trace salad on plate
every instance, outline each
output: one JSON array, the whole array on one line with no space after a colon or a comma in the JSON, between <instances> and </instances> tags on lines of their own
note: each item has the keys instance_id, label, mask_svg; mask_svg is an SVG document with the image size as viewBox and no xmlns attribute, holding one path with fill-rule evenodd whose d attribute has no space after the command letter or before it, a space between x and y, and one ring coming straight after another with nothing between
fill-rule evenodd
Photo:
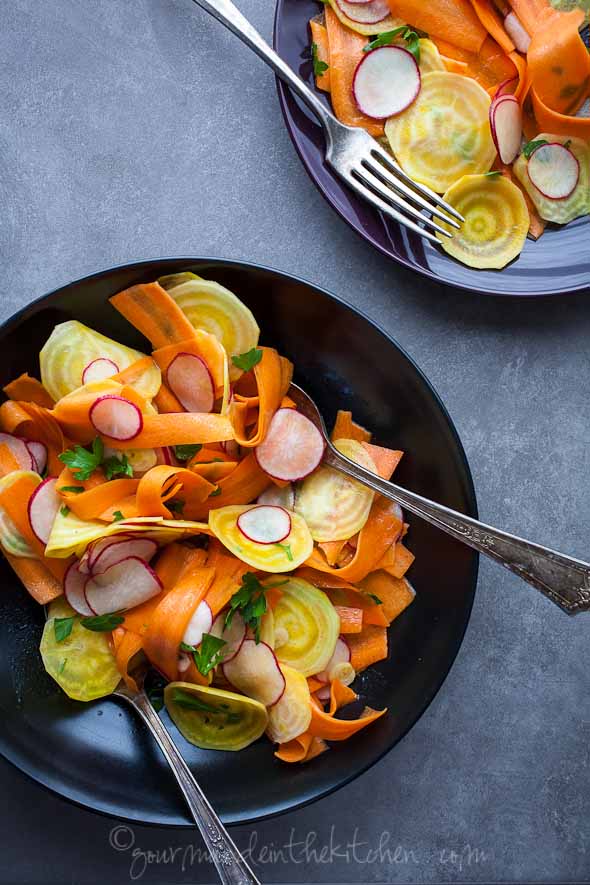
<instances>
[{"instance_id":1,"label":"salad on plate","mask_svg":"<svg viewBox=\"0 0 590 885\"><path fill-rule=\"evenodd\" d=\"M521 254L527 235L537 241L549 224L563 225L590 213L590 54L587 47L588 4L552 0L456 0L428 4L420 0L322 0L322 12L310 21L312 63L317 87L329 94L334 114L346 125L361 127L377 138L412 179L433 189L466 218L461 231L450 230L452 238L437 234L441 247L454 258L471 267L501 269Z\"/></svg>"},{"instance_id":2,"label":"salad on plate","mask_svg":"<svg viewBox=\"0 0 590 885\"><path fill-rule=\"evenodd\" d=\"M149 343L149 354L134 350L72 319L56 325L39 354L39 377L24 374L7 384L0 412L0 543L5 557L31 596L48 610L39 650L46 670L72 700L88 701L111 694L122 679L135 691L132 662L143 654L161 677L163 704L186 740L204 749L239 750L266 734L283 762L305 762L328 750L329 742L348 739L387 713L361 706L355 686L356 675L388 656L388 627L415 598L405 575L414 558L404 541L408 527L399 506L322 463L324 444L320 433L288 396L294 365L271 346L259 345L259 328L251 311L227 288L189 272L134 286L111 297L109 310L118 311ZM370 434L341 409L331 433L334 444L346 457L389 479L404 453L373 444Z\"/></svg>"}]
</instances>

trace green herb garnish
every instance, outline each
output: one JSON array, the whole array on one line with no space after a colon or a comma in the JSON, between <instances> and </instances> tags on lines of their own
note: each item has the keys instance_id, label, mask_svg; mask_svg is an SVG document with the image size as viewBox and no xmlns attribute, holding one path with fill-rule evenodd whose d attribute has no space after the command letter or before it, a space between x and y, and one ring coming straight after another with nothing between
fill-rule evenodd
<instances>
[{"instance_id":1,"label":"green herb garnish","mask_svg":"<svg viewBox=\"0 0 590 885\"><path fill-rule=\"evenodd\" d=\"M132 467L129 463L127 457L123 453L122 458L113 455L107 458L101 463L106 476L107 480L111 480L114 476L133 476L133 471Z\"/></svg>"},{"instance_id":2,"label":"green herb garnish","mask_svg":"<svg viewBox=\"0 0 590 885\"><path fill-rule=\"evenodd\" d=\"M118 612L114 612L96 616L81 618L80 622L83 627L94 632L108 632L113 630L124 621L124 616Z\"/></svg>"},{"instance_id":3,"label":"green herb garnish","mask_svg":"<svg viewBox=\"0 0 590 885\"><path fill-rule=\"evenodd\" d=\"M318 77L322 75L329 69L329 65L318 57L318 49L317 45L314 41L311 45L312 62L313 66L314 75Z\"/></svg>"},{"instance_id":4,"label":"green herb garnish","mask_svg":"<svg viewBox=\"0 0 590 885\"><path fill-rule=\"evenodd\" d=\"M208 497L214 497L218 496L222 493L222 489L218 486L214 491L210 493Z\"/></svg>"},{"instance_id":5,"label":"green herb garnish","mask_svg":"<svg viewBox=\"0 0 590 885\"><path fill-rule=\"evenodd\" d=\"M75 494L79 494L85 491L84 487L80 486L63 486L58 489L59 492L65 492Z\"/></svg>"},{"instance_id":6,"label":"green herb garnish","mask_svg":"<svg viewBox=\"0 0 590 885\"><path fill-rule=\"evenodd\" d=\"M240 355L236 355L232 356L232 363L238 368L245 372L249 371L261 361L263 353L261 349L255 347Z\"/></svg>"},{"instance_id":7,"label":"green herb garnish","mask_svg":"<svg viewBox=\"0 0 590 885\"><path fill-rule=\"evenodd\" d=\"M77 445L59 455L59 459L70 468L75 479L82 481L89 479L93 472L98 469L102 462L104 453L104 449L102 441L100 437L96 437L92 444L92 452L82 446Z\"/></svg>"},{"instance_id":8,"label":"green herb garnish","mask_svg":"<svg viewBox=\"0 0 590 885\"><path fill-rule=\"evenodd\" d=\"M54 633L56 642L61 642L68 638L72 631L75 619L73 616L72 617L58 618L54 619Z\"/></svg>"},{"instance_id":9,"label":"green herb garnish","mask_svg":"<svg viewBox=\"0 0 590 885\"><path fill-rule=\"evenodd\" d=\"M223 656L223 647L227 644L226 641L208 633L204 633L198 649L183 642L180 646L182 650L192 654L196 666L200 673L205 676L215 667L219 664Z\"/></svg>"},{"instance_id":10,"label":"green herb garnish","mask_svg":"<svg viewBox=\"0 0 590 885\"><path fill-rule=\"evenodd\" d=\"M120 521L124 519L125 518L122 512L118 510L113 512L113 521Z\"/></svg>"},{"instance_id":11,"label":"green herb garnish","mask_svg":"<svg viewBox=\"0 0 590 885\"><path fill-rule=\"evenodd\" d=\"M539 139L530 141L523 147L522 152L527 160L531 157L532 153L539 147L540 147L549 143L544 139Z\"/></svg>"},{"instance_id":12,"label":"green herb garnish","mask_svg":"<svg viewBox=\"0 0 590 885\"><path fill-rule=\"evenodd\" d=\"M419 37L417 33L407 26L403 25L390 31L379 34L375 39L367 44L363 49L364 52L392 44L398 38L404 40L407 44L406 48L415 58L419 64L420 58L420 46Z\"/></svg>"},{"instance_id":13,"label":"green herb garnish","mask_svg":"<svg viewBox=\"0 0 590 885\"><path fill-rule=\"evenodd\" d=\"M174 447L175 455L178 461L187 461L189 460L202 449L202 444L186 444L184 445L178 445Z\"/></svg>"},{"instance_id":14,"label":"green herb garnish","mask_svg":"<svg viewBox=\"0 0 590 885\"><path fill-rule=\"evenodd\" d=\"M67 517L70 512L70 508L65 505L64 504L61 508L60 506L60 511L59 511L62 517Z\"/></svg>"},{"instance_id":15,"label":"green herb garnish","mask_svg":"<svg viewBox=\"0 0 590 885\"><path fill-rule=\"evenodd\" d=\"M267 603L264 591L288 583L288 579L270 584L262 585L254 573L248 572L242 576L242 583L239 589L231 598L229 611L226 613L224 628L230 626L235 612L239 611L246 625L254 631L255 641L260 642L261 619L267 610Z\"/></svg>"},{"instance_id":16,"label":"green herb garnish","mask_svg":"<svg viewBox=\"0 0 590 885\"><path fill-rule=\"evenodd\" d=\"M277 543L273 545L278 547L284 551L286 555L288 560L292 562L293 561L293 557L291 549L291 545L288 544Z\"/></svg>"},{"instance_id":17,"label":"green herb garnish","mask_svg":"<svg viewBox=\"0 0 590 885\"><path fill-rule=\"evenodd\" d=\"M373 602L377 605L382 605L383 603L381 599L375 594L368 592L367 592L363 595L365 595L373 600Z\"/></svg>"},{"instance_id":18,"label":"green herb garnish","mask_svg":"<svg viewBox=\"0 0 590 885\"><path fill-rule=\"evenodd\" d=\"M175 513L178 513L182 515L185 504L185 500L177 499L166 502L168 509Z\"/></svg>"},{"instance_id":19,"label":"green herb garnish","mask_svg":"<svg viewBox=\"0 0 590 885\"><path fill-rule=\"evenodd\" d=\"M61 675L64 671L67 661L68 660L64 658L60 667L58 671L58 674Z\"/></svg>"},{"instance_id":20,"label":"green herb garnish","mask_svg":"<svg viewBox=\"0 0 590 885\"><path fill-rule=\"evenodd\" d=\"M495 178L501 175L501 171L488 171L490 172L484 173L485 177Z\"/></svg>"}]
</instances>

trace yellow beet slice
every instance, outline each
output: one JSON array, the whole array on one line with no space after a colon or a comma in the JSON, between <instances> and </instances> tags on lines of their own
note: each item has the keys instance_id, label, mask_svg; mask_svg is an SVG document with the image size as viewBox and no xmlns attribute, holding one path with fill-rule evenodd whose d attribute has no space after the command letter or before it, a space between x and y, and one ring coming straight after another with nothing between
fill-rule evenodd
<instances>
[{"instance_id":1,"label":"yellow beet slice","mask_svg":"<svg viewBox=\"0 0 590 885\"><path fill-rule=\"evenodd\" d=\"M376 23L368 24L354 21L345 14L334 0L328 0L329 4L341 23L350 29L364 36L375 36L379 34L393 30L398 27L402 26L406 23L400 19L390 15Z\"/></svg>"},{"instance_id":2,"label":"yellow beet slice","mask_svg":"<svg viewBox=\"0 0 590 885\"><path fill-rule=\"evenodd\" d=\"M387 120L385 129L392 151L403 168L413 179L442 194L463 175L488 172L496 155L489 124L490 96L474 79L445 71L433 71L423 75L421 90L415 102L404 112Z\"/></svg>"},{"instance_id":3,"label":"yellow beet slice","mask_svg":"<svg viewBox=\"0 0 590 885\"><path fill-rule=\"evenodd\" d=\"M476 268L502 268L520 254L525 242L529 225L529 215L523 194L513 182L501 175L484 175L465 175L445 192L444 199L464 216L465 221L460 231L452 230L452 240L437 234L443 248L449 254L468 266Z\"/></svg>"},{"instance_id":4,"label":"yellow beet slice","mask_svg":"<svg viewBox=\"0 0 590 885\"><path fill-rule=\"evenodd\" d=\"M340 620L334 607L325 593L303 579L293 577L280 587L281 596L273 611L274 617L275 635L282 640L276 643L276 654L279 662L295 669L307 677L320 672L326 668L334 653L340 629Z\"/></svg>"},{"instance_id":5,"label":"yellow beet slice","mask_svg":"<svg viewBox=\"0 0 590 885\"><path fill-rule=\"evenodd\" d=\"M566 144L579 162L579 179L574 191L566 199L551 199L543 195L531 181L528 174L528 162L523 153L518 157L513 166L514 173L529 195L541 217L545 220L560 224L565 224L574 219L590 212L590 147L579 138L541 133L532 140L553 143Z\"/></svg>"},{"instance_id":6,"label":"yellow beet slice","mask_svg":"<svg viewBox=\"0 0 590 885\"><path fill-rule=\"evenodd\" d=\"M272 741L278 743L285 743L297 737L307 731L311 721L311 698L307 680L303 674L283 664L281 668L285 681L285 689L279 701L269 708L267 734Z\"/></svg>"},{"instance_id":7,"label":"yellow beet slice","mask_svg":"<svg viewBox=\"0 0 590 885\"><path fill-rule=\"evenodd\" d=\"M238 558L255 568L266 572L277 573L292 571L299 566L310 556L313 549L313 540L304 519L297 513L289 512L291 520L291 532L279 543L265 544L250 540L240 530L237 525L238 517L244 512L250 510L252 505L236 505L209 511L209 527L215 536Z\"/></svg>"},{"instance_id":8,"label":"yellow beet slice","mask_svg":"<svg viewBox=\"0 0 590 885\"><path fill-rule=\"evenodd\" d=\"M174 682L167 685L164 690L164 700L169 715L185 739L199 748L235 751L241 750L259 738L264 732L268 722L267 710L261 703L245 696L218 688L198 685L192 683Z\"/></svg>"},{"instance_id":9,"label":"yellow beet slice","mask_svg":"<svg viewBox=\"0 0 590 885\"><path fill-rule=\"evenodd\" d=\"M446 71L446 68L438 49L432 41L426 38L422 38L419 42L420 48L420 55L419 68L422 75L436 71ZM406 45L404 40L400 45Z\"/></svg>"},{"instance_id":10,"label":"yellow beet slice","mask_svg":"<svg viewBox=\"0 0 590 885\"><path fill-rule=\"evenodd\" d=\"M55 635L55 618L76 617L76 612L60 597L49 605L49 618L45 625L40 646L40 653L46 670L70 698L80 701L90 701L111 694L117 686L121 678L109 642L109 633L90 631L82 626L77 618L74 622L70 635L61 642L57 642Z\"/></svg>"}]
</instances>

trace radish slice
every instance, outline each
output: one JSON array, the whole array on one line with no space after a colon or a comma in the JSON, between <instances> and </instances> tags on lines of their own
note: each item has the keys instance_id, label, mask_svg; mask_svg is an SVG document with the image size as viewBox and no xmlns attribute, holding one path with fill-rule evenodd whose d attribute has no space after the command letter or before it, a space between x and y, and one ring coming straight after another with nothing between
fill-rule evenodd
<instances>
[{"instance_id":1,"label":"radish slice","mask_svg":"<svg viewBox=\"0 0 590 885\"><path fill-rule=\"evenodd\" d=\"M93 426L98 433L116 440L129 440L138 436L143 427L143 419L140 409L133 403L121 397L113 395L105 395L97 399L90 408L89 417Z\"/></svg>"},{"instance_id":2,"label":"radish slice","mask_svg":"<svg viewBox=\"0 0 590 885\"><path fill-rule=\"evenodd\" d=\"M371 0L365 3L352 3L345 0L335 0L341 11L352 21L369 24L373 24L383 20L390 14L390 10L387 0Z\"/></svg>"},{"instance_id":3,"label":"radish slice","mask_svg":"<svg viewBox=\"0 0 590 885\"><path fill-rule=\"evenodd\" d=\"M533 151L528 161L528 175L532 183L546 198L554 200L564 199L570 196L576 188L579 179L580 171L579 162L572 152L562 144L556 142L548 144L541 145Z\"/></svg>"},{"instance_id":4,"label":"radish slice","mask_svg":"<svg viewBox=\"0 0 590 885\"><path fill-rule=\"evenodd\" d=\"M159 593L162 589L162 585L157 575L144 560L134 556L130 556L126 559L112 565L107 571L88 580L85 587L85 594L87 603L94 613L99 615L132 608L146 601Z\"/></svg>"},{"instance_id":5,"label":"radish slice","mask_svg":"<svg viewBox=\"0 0 590 885\"><path fill-rule=\"evenodd\" d=\"M237 655L223 664L223 673L230 683L247 696L252 698L269 707L279 701L285 689L285 679L272 649L264 642L257 643L252 639L245 639Z\"/></svg>"},{"instance_id":6,"label":"radish slice","mask_svg":"<svg viewBox=\"0 0 590 885\"><path fill-rule=\"evenodd\" d=\"M157 460L157 464L176 465L176 460L174 456L173 451L170 447L167 446L156 449Z\"/></svg>"},{"instance_id":7,"label":"radish slice","mask_svg":"<svg viewBox=\"0 0 590 885\"><path fill-rule=\"evenodd\" d=\"M225 625L226 612L221 612L215 619L209 632L216 637L224 640L226 644L223 648L223 657L225 662L232 660L238 653L246 636L246 626L239 612L235 612L229 626Z\"/></svg>"},{"instance_id":8,"label":"radish slice","mask_svg":"<svg viewBox=\"0 0 590 885\"><path fill-rule=\"evenodd\" d=\"M113 540L94 556L90 570L93 576L103 574L112 566L131 556L139 558L145 561L149 561L157 551L158 545L154 540L146 538L135 538L133 539Z\"/></svg>"},{"instance_id":9,"label":"radish slice","mask_svg":"<svg viewBox=\"0 0 590 885\"><path fill-rule=\"evenodd\" d=\"M178 658L178 662L177 667L179 673L185 672L190 666L191 662L191 658L187 654L181 653Z\"/></svg>"},{"instance_id":10,"label":"radish slice","mask_svg":"<svg viewBox=\"0 0 590 885\"><path fill-rule=\"evenodd\" d=\"M215 390L211 374L204 360L194 354L186 353L179 353L172 361L167 370L166 377L169 388L187 412L210 412L214 405L215 398L214 394Z\"/></svg>"},{"instance_id":11,"label":"radish slice","mask_svg":"<svg viewBox=\"0 0 590 885\"><path fill-rule=\"evenodd\" d=\"M237 526L244 536L250 540L262 544L273 544L281 542L291 533L291 519L289 513L283 507L271 505L258 505L240 514L237 520Z\"/></svg>"},{"instance_id":12,"label":"radish slice","mask_svg":"<svg viewBox=\"0 0 590 885\"><path fill-rule=\"evenodd\" d=\"M28 505L28 511L29 521L34 534L45 546L48 542L56 515L61 505L61 501L57 492L57 478L49 478L40 483L31 495Z\"/></svg>"},{"instance_id":13,"label":"radish slice","mask_svg":"<svg viewBox=\"0 0 590 885\"><path fill-rule=\"evenodd\" d=\"M98 557L102 551L113 544L118 543L122 540L132 539L136 537L133 533L124 533L113 537L104 537L96 540L88 545L79 563L79 568L82 573L87 575L91 574L92 569L94 562Z\"/></svg>"},{"instance_id":14,"label":"radish slice","mask_svg":"<svg viewBox=\"0 0 590 885\"><path fill-rule=\"evenodd\" d=\"M511 95L504 95L494 100L490 106L489 118L492 136L501 161L505 164L511 164L519 154L522 140L522 127L523 123L521 106L515 97Z\"/></svg>"},{"instance_id":15,"label":"radish slice","mask_svg":"<svg viewBox=\"0 0 590 885\"><path fill-rule=\"evenodd\" d=\"M119 366L112 360L108 358L97 358L88 363L83 372L82 377L82 384L87 384L91 382L101 381L114 375L120 371Z\"/></svg>"},{"instance_id":16,"label":"radish slice","mask_svg":"<svg viewBox=\"0 0 590 885\"><path fill-rule=\"evenodd\" d=\"M257 502L259 504L278 506L293 511L295 503L295 494L293 486L290 484L281 488L273 485L258 497Z\"/></svg>"},{"instance_id":17,"label":"radish slice","mask_svg":"<svg viewBox=\"0 0 590 885\"><path fill-rule=\"evenodd\" d=\"M514 12L510 12L504 19L504 28L514 44L517 50L523 54L527 54L531 41L531 37L524 27L519 19Z\"/></svg>"},{"instance_id":18,"label":"radish slice","mask_svg":"<svg viewBox=\"0 0 590 885\"><path fill-rule=\"evenodd\" d=\"M316 698L324 703L330 700L331 694L331 688L329 684L325 684L319 689L315 693Z\"/></svg>"},{"instance_id":19,"label":"radish slice","mask_svg":"<svg viewBox=\"0 0 590 885\"><path fill-rule=\"evenodd\" d=\"M36 466L35 459L24 440L9 433L0 432L0 444L6 445L14 456L18 463L21 470L30 470L36 471Z\"/></svg>"},{"instance_id":20,"label":"radish slice","mask_svg":"<svg viewBox=\"0 0 590 885\"><path fill-rule=\"evenodd\" d=\"M47 464L47 448L42 442L26 440L25 444L33 459L36 466L36 470L39 474L43 473Z\"/></svg>"},{"instance_id":21,"label":"radish slice","mask_svg":"<svg viewBox=\"0 0 590 885\"><path fill-rule=\"evenodd\" d=\"M211 608L207 602L204 600L199 603L188 624L183 637L183 642L194 647L198 646L202 641L204 633L209 633L212 627L213 619Z\"/></svg>"},{"instance_id":22,"label":"radish slice","mask_svg":"<svg viewBox=\"0 0 590 885\"><path fill-rule=\"evenodd\" d=\"M69 604L75 611L84 616L92 616L94 612L87 603L84 590L88 579L86 575L80 572L79 567L79 563L73 562L69 567L65 574L63 584L64 594Z\"/></svg>"},{"instance_id":23,"label":"radish slice","mask_svg":"<svg viewBox=\"0 0 590 885\"><path fill-rule=\"evenodd\" d=\"M350 5L365 5L373 1L371 0L346 0L346 2Z\"/></svg>"},{"instance_id":24,"label":"radish slice","mask_svg":"<svg viewBox=\"0 0 590 885\"><path fill-rule=\"evenodd\" d=\"M235 460L239 459L239 444L234 440L227 440L220 443L223 450L228 457Z\"/></svg>"},{"instance_id":25,"label":"radish slice","mask_svg":"<svg viewBox=\"0 0 590 885\"><path fill-rule=\"evenodd\" d=\"M516 87L519 77L513 77L505 80L499 85L494 96L494 100L508 94L513 94L513 87Z\"/></svg>"},{"instance_id":26,"label":"radish slice","mask_svg":"<svg viewBox=\"0 0 590 885\"><path fill-rule=\"evenodd\" d=\"M277 411L272 419L265 439L254 451L258 463L262 470L275 479L292 481L301 480L318 467L324 454L325 442L320 432L308 418L293 409L282 408Z\"/></svg>"},{"instance_id":27,"label":"radish slice","mask_svg":"<svg viewBox=\"0 0 590 885\"><path fill-rule=\"evenodd\" d=\"M316 678L322 682L331 682L335 677L333 674L336 668L343 664L350 664L351 654L349 646L343 638L339 636L333 654L328 664L324 670L317 674Z\"/></svg>"},{"instance_id":28,"label":"radish slice","mask_svg":"<svg viewBox=\"0 0 590 885\"><path fill-rule=\"evenodd\" d=\"M356 104L363 113L374 119L385 119L400 113L412 104L418 96L421 86L420 70L414 56L405 48L394 45L387 45L366 53L358 64L354 75L352 88Z\"/></svg>"}]
</instances>

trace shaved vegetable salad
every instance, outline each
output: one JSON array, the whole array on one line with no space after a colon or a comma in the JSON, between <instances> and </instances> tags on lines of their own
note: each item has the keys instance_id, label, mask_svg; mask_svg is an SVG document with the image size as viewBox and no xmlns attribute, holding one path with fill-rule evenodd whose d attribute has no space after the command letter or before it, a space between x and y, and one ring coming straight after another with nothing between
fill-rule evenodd
<instances>
[{"instance_id":1,"label":"shaved vegetable salad","mask_svg":"<svg viewBox=\"0 0 590 885\"><path fill-rule=\"evenodd\" d=\"M322 0L323 12L310 21L312 62L317 88L329 93L335 115L346 125L361 127L378 139L409 176L440 194L466 218L460 232L442 223L453 239L437 233L442 249L469 267L502 269L522 252L527 236L537 241L549 223L562 225L590 212L590 54L581 33L588 21L589 0L446 0L437 4L416 0Z\"/></svg>"},{"instance_id":2,"label":"shaved vegetable salad","mask_svg":"<svg viewBox=\"0 0 590 885\"><path fill-rule=\"evenodd\" d=\"M340 708L359 700L353 684L357 674L388 656L387 626L413 601L414 592L405 575L414 558L404 542L407 529L400 507L323 464L324 438L288 396L294 365L272 347L259 345L259 329L253 314L233 293L217 283L186 272L130 288L112 297L108 309L121 315L147 340L145 353L129 348L72 318L56 326L39 354L40 380L25 373L4 387L7 400L0 405L0 544L5 557L33 598L48 609L40 650L46 670L70 698L86 702L112 693L122 679L134 691L134 661L142 654L166 681L162 702L185 739L204 749L241 750L266 733L283 762L308 762L328 748L328 741L346 740L385 714L359 704L344 720L336 715ZM332 433L334 444L345 456L388 480L404 453L373 445L370 432L354 422L350 412L339 411Z\"/></svg>"}]
</instances>

